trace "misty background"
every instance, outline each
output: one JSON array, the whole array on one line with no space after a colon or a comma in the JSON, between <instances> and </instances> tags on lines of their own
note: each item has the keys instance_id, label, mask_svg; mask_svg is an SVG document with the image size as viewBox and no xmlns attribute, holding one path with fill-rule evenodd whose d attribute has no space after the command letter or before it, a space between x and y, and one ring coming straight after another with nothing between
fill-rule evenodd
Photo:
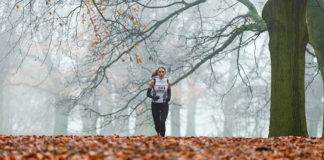
<instances>
[{"instance_id":1,"label":"misty background","mask_svg":"<svg viewBox=\"0 0 324 160\"><path fill-rule=\"evenodd\" d=\"M250 17L244 17L250 10L237 0L210 0L204 1L188 0L187 3L199 2L200 4L181 10L184 4L166 0L156 2L144 1L140 3L118 4L118 0L113 2L97 1L104 8L103 13L114 22L100 22L100 17L92 1L63 0L32 0L14 1L6 0L0 2L0 119L0 134L13 135L27 134L50 135L70 134L83 135L96 134L111 135L116 134L125 136L136 135L155 135L150 106L151 101L146 96L146 90L150 81L151 73L159 66L164 66L167 70L166 77L173 83L169 114L166 123L166 136L267 137L269 130L270 93L271 72L270 55L268 47L269 37L266 31L256 32L248 31L236 38L228 45L222 48L227 43L226 39L239 24L252 23ZM306 56L305 86L306 114L308 132L310 136L318 137L322 134L323 118L322 81L312 47L308 46ZM260 16L266 0L250 0ZM218 52L211 58L207 58L211 52ZM201 63L197 69L191 72L196 65Z\"/></svg>"}]
</instances>

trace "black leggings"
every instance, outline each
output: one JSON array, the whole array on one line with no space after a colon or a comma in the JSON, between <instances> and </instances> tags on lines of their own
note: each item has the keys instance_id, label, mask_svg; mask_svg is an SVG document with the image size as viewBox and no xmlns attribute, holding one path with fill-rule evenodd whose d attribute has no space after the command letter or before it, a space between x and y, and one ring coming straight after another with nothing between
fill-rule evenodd
<instances>
[{"instance_id":1,"label":"black leggings","mask_svg":"<svg viewBox=\"0 0 324 160\"><path fill-rule=\"evenodd\" d=\"M168 113L169 107L168 103L152 103L151 107L152 109L152 113L155 126L155 127L157 134L158 134L164 137L165 136L166 126L165 128L165 123Z\"/></svg>"}]
</instances>

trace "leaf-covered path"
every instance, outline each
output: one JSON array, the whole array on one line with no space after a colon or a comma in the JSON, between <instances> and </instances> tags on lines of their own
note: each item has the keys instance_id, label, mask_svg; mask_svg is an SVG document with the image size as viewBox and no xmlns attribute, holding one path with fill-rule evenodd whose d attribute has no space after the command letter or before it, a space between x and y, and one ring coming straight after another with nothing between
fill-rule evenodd
<instances>
[{"instance_id":1,"label":"leaf-covered path","mask_svg":"<svg viewBox=\"0 0 324 160\"><path fill-rule=\"evenodd\" d=\"M38 136L34 135L30 136L8 136L0 135L0 159L280 159L284 158L291 159L324 159L324 138L318 138L290 137L266 138L237 138L205 137L175 137L141 136L121 137L116 135L114 136Z\"/></svg>"}]
</instances>

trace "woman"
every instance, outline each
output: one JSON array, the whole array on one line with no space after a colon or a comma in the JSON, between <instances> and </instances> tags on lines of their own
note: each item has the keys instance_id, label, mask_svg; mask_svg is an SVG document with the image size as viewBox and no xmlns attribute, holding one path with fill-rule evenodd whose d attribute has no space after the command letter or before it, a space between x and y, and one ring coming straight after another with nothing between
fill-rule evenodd
<instances>
[{"instance_id":1,"label":"woman","mask_svg":"<svg viewBox=\"0 0 324 160\"><path fill-rule=\"evenodd\" d=\"M164 67L160 67L151 75L152 79L149 85L149 87L147 91L147 96L151 98L152 98L152 102L151 106L153 118L157 135L160 136L164 137L166 129L165 124L166 119L168 114L169 107L168 102L170 101L171 97L171 86L167 78L164 77L166 73L166 69Z\"/></svg>"}]
</instances>

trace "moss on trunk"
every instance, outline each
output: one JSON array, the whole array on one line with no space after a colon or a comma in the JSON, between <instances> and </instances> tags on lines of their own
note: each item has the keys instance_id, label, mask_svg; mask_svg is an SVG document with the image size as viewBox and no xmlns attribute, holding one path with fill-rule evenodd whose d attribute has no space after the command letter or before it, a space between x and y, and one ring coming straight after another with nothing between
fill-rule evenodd
<instances>
[{"instance_id":1,"label":"moss on trunk","mask_svg":"<svg viewBox=\"0 0 324 160\"><path fill-rule=\"evenodd\" d=\"M308 40L307 30L305 16L307 0L269 0L266 4L263 10L263 17L267 25L270 38L269 46L271 57L271 98L270 121L269 136L287 136L291 135L298 136L308 136L306 127L305 108L304 76L305 68L305 51Z\"/></svg>"}]
</instances>

